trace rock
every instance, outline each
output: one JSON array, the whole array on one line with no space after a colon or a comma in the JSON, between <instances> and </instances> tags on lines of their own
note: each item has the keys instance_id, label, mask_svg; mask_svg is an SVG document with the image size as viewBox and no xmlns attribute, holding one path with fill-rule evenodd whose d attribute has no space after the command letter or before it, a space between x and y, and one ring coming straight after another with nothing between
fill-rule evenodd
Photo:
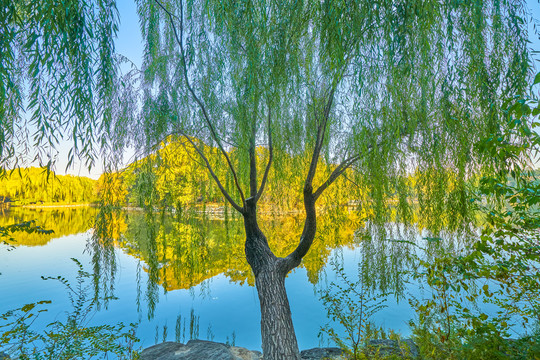
<instances>
[{"instance_id":1,"label":"rock","mask_svg":"<svg viewBox=\"0 0 540 360\"><path fill-rule=\"evenodd\" d=\"M141 360L263 360L262 353L258 351L251 351L241 347L231 346L221 343L199 340L190 340L186 345L174 342L166 342L144 349L141 355ZM414 359L419 358L419 350L415 343L410 339L406 339L398 341L387 339L378 339L376 340L370 340L366 352L368 356L377 354L382 358L389 356L393 356L404 359ZM317 348L301 351L301 359L306 360L346 360L347 358L341 349L335 348ZM0 360L4 359L0 355Z\"/></svg>"},{"instance_id":2,"label":"rock","mask_svg":"<svg viewBox=\"0 0 540 360\"><path fill-rule=\"evenodd\" d=\"M377 354L381 357L393 356L397 356L401 358L412 358L414 359L419 357L419 350L416 344L410 339L405 339L400 341L388 339L374 339L369 341L367 348L367 353L370 355Z\"/></svg>"},{"instance_id":3,"label":"rock","mask_svg":"<svg viewBox=\"0 0 540 360\"><path fill-rule=\"evenodd\" d=\"M182 355L177 359L188 360L200 360L204 359L227 360L236 360L230 352L228 346L224 344L215 342L200 340L190 340L186 345L181 351L175 354Z\"/></svg>"},{"instance_id":4,"label":"rock","mask_svg":"<svg viewBox=\"0 0 540 360\"><path fill-rule=\"evenodd\" d=\"M239 347L230 347L229 350L234 357L235 360L263 360L262 353L258 351L251 351L245 348Z\"/></svg>"},{"instance_id":5,"label":"rock","mask_svg":"<svg viewBox=\"0 0 540 360\"><path fill-rule=\"evenodd\" d=\"M257 351L251 351L247 349L239 347L231 347L225 344L210 341L196 340L191 340L185 345L174 342L166 342L152 346L143 350L141 354L141 360L262 360L262 354Z\"/></svg>"},{"instance_id":6,"label":"rock","mask_svg":"<svg viewBox=\"0 0 540 360\"><path fill-rule=\"evenodd\" d=\"M147 348L142 351L141 356L141 360L149 360L153 359L160 360L165 360L176 359L174 354L186 346L182 344L174 342L163 342L165 343L158 344Z\"/></svg>"},{"instance_id":7,"label":"rock","mask_svg":"<svg viewBox=\"0 0 540 360\"><path fill-rule=\"evenodd\" d=\"M335 348L315 348L301 351L301 358L305 360L320 360L324 359L333 360L345 360L346 356L344 355L342 349L333 347Z\"/></svg>"},{"instance_id":8,"label":"rock","mask_svg":"<svg viewBox=\"0 0 540 360\"><path fill-rule=\"evenodd\" d=\"M418 346L416 345L412 339L403 339L405 340L401 340L401 346L402 350L405 350L405 353L414 359L420 358L420 354Z\"/></svg>"}]
</instances>

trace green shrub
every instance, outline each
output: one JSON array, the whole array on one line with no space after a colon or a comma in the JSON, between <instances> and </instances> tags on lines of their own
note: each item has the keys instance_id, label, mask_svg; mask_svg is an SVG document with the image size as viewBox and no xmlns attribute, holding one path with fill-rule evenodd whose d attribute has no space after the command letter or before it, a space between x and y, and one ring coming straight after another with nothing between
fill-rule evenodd
<instances>
[{"instance_id":1,"label":"green shrub","mask_svg":"<svg viewBox=\"0 0 540 360\"><path fill-rule=\"evenodd\" d=\"M374 327L369 320L376 313L385 307L385 297L389 294L375 294L367 288L364 280L364 276L360 270L357 281L351 281L347 276L343 268L335 261L330 262L340 282L331 282L329 286L325 289L320 291L320 298L327 311L327 316L332 322L336 322L342 325L345 330L345 337L340 337L330 322L322 327L319 336L325 333L329 336L332 341L354 359L362 359L364 355L362 353L369 339L374 338L384 332Z\"/></svg>"}]
</instances>

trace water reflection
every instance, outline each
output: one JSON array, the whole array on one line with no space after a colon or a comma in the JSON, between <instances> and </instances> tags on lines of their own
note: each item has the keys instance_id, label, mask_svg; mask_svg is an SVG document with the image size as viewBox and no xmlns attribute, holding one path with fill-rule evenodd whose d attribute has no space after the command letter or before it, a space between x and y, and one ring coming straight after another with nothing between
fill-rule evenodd
<instances>
[{"instance_id":1,"label":"water reflection","mask_svg":"<svg viewBox=\"0 0 540 360\"><path fill-rule=\"evenodd\" d=\"M50 240L64 236L82 233L86 231L92 227L97 210L94 208L86 206L68 207L46 208L31 209L21 208L14 208L0 209L0 227L31 220L35 220L36 224L47 230L53 230L55 233L48 234L30 233L20 232L12 235L15 241L11 245L18 246L42 246L47 244Z\"/></svg>"},{"instance_id":2,"label":"water reflection","mask_svg":"<svg viewBox=\"0 0 540 360\"><path fill-rule=\"evenodd\" d=\"M46 244L53 239L90 230L83 240L86 258L98 276L94 286L95 293L107 297L118 296L121 300L102 304L109 308L107 315L97 315L95 320L133 322L138 317L140 324L138 335L144 339L189 339L195 335L223 342L237 338L238 343L255 349L260 346L257 296L255 290L244 285L253 285L254 278L244 256L244 231L242 221L228 214L220 218L206 216L204 212L189 213L187 209L180 215L171 216L163 213L115 210L111 208L68 208L36 210L13 208L0 219L2 225L34 218L40 226L55 230L54 234L44 237L34 234L17 234L15 246ZM361 222L357 212L339 208L319 218L317 238L299 269L290 274L287 285L300 347L305 348L317 346L317 331L326 322L325 313L314 290L314 286L323 287L335 275L324 268L331 258L341 261L351 274L358 272L358 259L363 258L360 269L368 287L402 295L407 293L406 270L414 269L416 265L411 256L418 248L409 244L421 237L429 238L435 236L424 231L420 237L416 228L383 226ZM302 230L303 216L266 216L261 219L261 226L276 254L283 255L292 250ZM380 314L379 323L397 329L406 329L411 313L389 299L389 308ZM447 250L457 245L451 236L445 236L442 243ZM440 242L425 241L424 246L440 252ZM58 267L35 275L64 275ZM66 251L65 258L81 256ZM1 256L13 256L2 251ZM395 241L380 241L388 238Z\"/></svg>"},{"instance_id":3,"label":"water reflection","mask_svg":"<svg viewBox=\"0 0 540 360\"><path fill-rule=\"evenodd\" d=\"M222 219L209 218L203 213L198 216L185 216L181 218L150 212L132 212L128 214L103 208L98 215L90 248L94 254L94 270L102 272L102 267L111 270L113 247L119 247L126 253L142 261L142 268L150 276L145 296L152 308L156 298L155 294L158 285L166 291L181 289L189 289L219 274L224 274L233 283L254 285L254 277L244 256L244 230L242 221L237 218L226 217ZM301 265L307 270L308 279L311 284L316 284L332 250L341 246L353 246L355 239L354 234L359 225L355 213L342 209L319 219L319 237ZM292 216L282 217L274 216L267 218L262 222L272 248L277 255L284 255L292 250L299 238L303 224L303 216Z\"/></svg>"},{"instance_id":4,"label":"water reflection","mask_svg":"<svg viewBox=\"0 0 540 360\"><path fill-rule=\"evenodd\" d=\"M115 248L141 261L137 266L137 303L140 307L142 297L148 305L148 316L152 318L160 289L166 292L181 289L190 289L202 283L201 290L204 295L204 281L223 273L230 281L242 285L247 284L253 286L254 278L244 255L244 228L240 218L230 216L226 210L223 218L210 217L204 212L195 213L183 212L181 216L172 216L162 213L118 210L108 207L99 208L79 207L75 208L11 209L0 216L0 226L31 219L44 228L54 230L54 234L46 235L17 233L15 246L40 246L57 237L85 232L92 227L93 232L86 246L91 257L94 274L98 274L99 283L94 283L96 294L101 291L105 297L114 295L115 274L117 269ZM312 285L317 283L333 249L344 247L353 248L361 243L364 261L360 265L367 287L403 296L406 282L405 271L414 270L417 247L410 245L418 242L419 230L413 227L399 226L382 226L371 222L361 223L356 212L346 208L339 208L319 217L317 238L301 265L306 270L308 280ZM272 216L262 217L261 226L268 238L273 251L280 257L292 251L301 234L304 216ZM434 256L441 251L453 251L460 244L454 232L451 236L440 237L445 241L426 242L425 251L426 256ZM141 282L141 270L147 274L148 280L144 286ZM424 230L424 237L429 240L433 235Z\"/></svg>"}]
</instances>

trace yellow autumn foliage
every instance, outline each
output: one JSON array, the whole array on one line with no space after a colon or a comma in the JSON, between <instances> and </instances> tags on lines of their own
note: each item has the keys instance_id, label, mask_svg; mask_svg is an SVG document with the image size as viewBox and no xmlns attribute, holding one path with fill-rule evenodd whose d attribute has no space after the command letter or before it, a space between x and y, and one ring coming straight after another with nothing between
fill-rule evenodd
<instances>
[{"instance_id":1,"label":"yellow autumn foliage","mask_svg":"<svg viewBox=\"0 0 540 360\"><path fill-rule=\"evenodd\" d=\"M50 240L64 236L77 234L85 232L92 228L97 210L92 207L71 207L41 208L33 209L13 207L2 211L0 215L0 226L4 227L8 225L20 223L24 221L33 220L44 229L54 231L50 234L18 232L11 234L14 240L9 242L12 246L41 246L47 244Z\"/></svg>"},{"instance_id":2,"label":"yellow autumn foliage","mask_svg":"<svg viewBox=\"0 0 540 360\"><path fill-rule=\"evenodd\" d=\"M0 198L4 201L15 202L19 204L32 204L55 203L60 204L91 203L97 200L94 188L96 181L89 178L70 175L57 175L52 171L48 172L44 169L33 167L28 168L19 168L6 173L4 177L0 178Z\"/></svg>"}]
</instances>

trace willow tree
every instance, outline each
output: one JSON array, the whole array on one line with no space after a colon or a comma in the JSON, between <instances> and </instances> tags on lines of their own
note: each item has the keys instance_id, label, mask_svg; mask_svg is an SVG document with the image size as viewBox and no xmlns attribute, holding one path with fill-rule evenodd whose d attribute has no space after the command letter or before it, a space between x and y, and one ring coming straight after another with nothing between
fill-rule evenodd
<instances>
[{"instance_id":1,"label":"willow tree","mask_svg":"<svg viewBox=\"0 0 540 360\"><path fill-rule=\"evenodd\" d=\"M56 132L67 126L79 151L96 140L95 128L105 149L118 150L127 143L150 152L165 139L175 139L194 150L226 200L244 218L246 258L254 273L261 307L262 348L266 359L297 359L299 354L284 284L286 275L299 265L313 243L317 228L317 204L330 186L347 173L357 174L352 182L366 190L374 218L384 223L388 200L397 201L398 221L410 221L411 191L400 179L413 170L425 175L414 189L422 214L435 224L443 213L454 220L467 211L465 184L468 176L490 160L480 157L473 146L481 136L497 133L504 126L503 99L524 91L529 63L527 48L527 11L523 1L473 0L289 1L137 0L145 48L143 68L138 82L114 82L109 35L114 33L115 18L112 4L99 0L90 13L84 2L74 0L69 12L55 14L58 27L44 20L62 5L54 0L47 0L49 12L31 8L32 2L15 1L33 10L25 12L8 4L2 8L2 43L0 75L53 83L46 93L37 81L30 84L29 104L39 135L54 144ZM269 183L285 181L280 156L299 158L297 169L305 178L301 189L305 213L304 228L292 253L282 257L275 256L258 224L257 205ZM0 81L3 130L9 137L23 103L16 81ZM44 116L66 112L72 116L54 123ZM103 14L95 23L99 31L89 32L89 15ZM22 74L8 67L23 53ZM46 40L45 32L60 40L60 52ZM61 100L56 106L42 106L50 95ZM98 81L93 83L91 70L96 70ZM44 60L32 54L41 54L48 49ZM121 94L110 92L116 84Z\"/></svg>"},{"instance_id":2,"label":"willow tree","mask_svg":"<svg viewBox=\"0 0 540 360\"><path fill-rule=\"evenodd\" d=\"M285 287L285 276L300 263L314 241L317 228L317 202L329 187L350 168L362 176L363 186L368 189L375 215L384 215L386 199L399 199L399 212L404 220L412 202L407 196L410 189L400 185L398 180L414 169L433 176L416 186L422 213L435 219L444 212L457 216L466 211L465 180L487 160L478 157L473 146L481 135L496 133L506 121L502 109L504 99L523 90L528 70L526 11L521 1L305 1L222 1L140 0L138 6L145 46L142 82L142 109L137 122L145 145L154 144L169 135L195 149L226 200L243 217L245 232L245 256L255 276L261 311L262 346L265 359L297 359L299 354ZM304 174L303 194L305 214L304 227L295 249L283 258L274 254L258 224L257 205L269 181L281 182L279 156L285 154L307 159L296 170ZM332 167L321 180L317 174L323 160ZM448 184L441 174L453 173L451 197L445 189ZM226 178L219 178L216 168L222 166L228 168Z\"/></svg>"}]
</instances>

